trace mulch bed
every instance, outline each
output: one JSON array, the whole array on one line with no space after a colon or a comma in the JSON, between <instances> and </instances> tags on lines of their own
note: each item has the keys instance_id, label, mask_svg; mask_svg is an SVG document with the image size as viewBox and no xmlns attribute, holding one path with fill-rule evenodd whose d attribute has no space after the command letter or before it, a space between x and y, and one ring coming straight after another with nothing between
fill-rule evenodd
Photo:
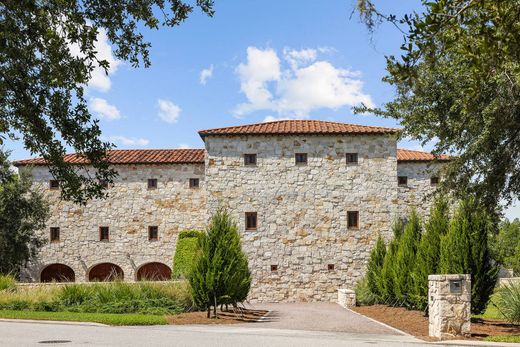
<instances>
[{"instance_id":1,"label":"mulch bed","mask_svg":"<svg viewBox=\"0 0 520 347\"><path fill-rule=\"evenodd\" d=\"M213 318L207 318L207 312L198 311L183 313L176 315L168 316L167 319L170 324L180 325L187 324L225 324L248 323L257 322L269 312L267 310L261 310L243 309L239 311L225 310L223 311L219 310L217 311L218 317L217 319ZM213 317L213 313L212 311L211 317Z\"/></svg>"},{"instance_id":2,"label":"mulch bed","mask_svg":"<svg viewBox=\"0 0 520 347\"><path fill-rule=\"evenodd\" d=\"M389 325L417 337L429 341L434 340L428 336L428 317L421 311L410 310L400 307L391 307L383 305L375 305L371 306L362 306L353 308L354 311ZM507 335L520 335L520 325L511 325L504 321L487 319L472 319L471 324L471 336L469 339L481 340L488 336ZM459 336L457 339L461 339Z\"/></svg>"}]
</instances>

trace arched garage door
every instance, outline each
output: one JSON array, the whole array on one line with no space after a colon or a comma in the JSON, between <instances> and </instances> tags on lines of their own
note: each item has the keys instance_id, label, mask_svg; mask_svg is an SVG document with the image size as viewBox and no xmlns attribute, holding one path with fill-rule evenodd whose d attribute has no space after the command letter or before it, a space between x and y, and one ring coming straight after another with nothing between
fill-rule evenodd
<instances>
[{"instance_id":1,"label":"arched garage door","mask_svg":"<svg viewBox=\"0 0 520 347\"><path fill-rule=\"evenodd\" d=\"M102 282L119 280L123 280L124 276L123 271L118 265L111 263L102 263L96 265L90 269L88 276L89 281L94 282Z\"/></svg>"},{"instance_id":2,"label":"arched garage door","mask_svg":"<svg viewBox=\"0 0 520 347\"><path fill-rule=\"evenodd\" d=\"M68 266L63 264L55 263L56 264L51 264L45 267L42 271L40 275L40 282L75 282L75 274L72 268Z\"/></svg>"},{"instance_id":3,"label":"arched garage door","mask_svg":"<svg viewBox=\"0 0 520 347\"><path fill-rule=\"evenodd\" d=\"M157 262L152 262L143 265L138 269L136 277L138 281L144 280L149 281L165 281L171 279L171 269L167 265Z\"/></svg>"}]
</instances>

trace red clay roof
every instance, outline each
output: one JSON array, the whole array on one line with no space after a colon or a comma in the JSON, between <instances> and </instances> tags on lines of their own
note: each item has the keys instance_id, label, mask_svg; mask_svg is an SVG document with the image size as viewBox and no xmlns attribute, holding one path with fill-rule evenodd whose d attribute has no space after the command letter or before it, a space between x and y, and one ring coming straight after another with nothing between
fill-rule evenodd
<instances>
[{"instance_id":1,"label":"red clay roof","mask_svg":"<svg viewBox=\"0 0 520 347\"><path fill-rule=\"evenodd\" d=\"M432 160L446 161L451 159L451 157L446 155L435 156L434 154L427 152L418 151L405 149L397 149L397 160L402 162L405 161L434 161Z\"/></svg>"},{"instance_id":2,"label":"red clay roof","mask_svg":"<svg viewBox=\"0 0 520 347\"><path fill-rule=\"evenodd\" d=\"M149 149L143 150L139 149L137 150L112 150L108 151L108 159L111 164L177 164L200 163L204 163L205 149ZM15 161L12 163L16 166L27 165L46 165L45 159L41 158L30 159ZM88 164L85 158L75 154L66 154L64 157L65 162L72 164Z\"/></svg>"},{"instance_id":3,"label":"red clay roof","mask_svg":"<svg viewBox=\"0 0 520 347\"><path fill-rule=\"evenodd\" d=\"M398 132L400 129L393 128L377 127L325 121L311 120L284 120L278 121L261 123L204 130L199 131L199 135L202 137L210 135L269 135L292 134L390 134Z\"/></svg>"}]
</instances>

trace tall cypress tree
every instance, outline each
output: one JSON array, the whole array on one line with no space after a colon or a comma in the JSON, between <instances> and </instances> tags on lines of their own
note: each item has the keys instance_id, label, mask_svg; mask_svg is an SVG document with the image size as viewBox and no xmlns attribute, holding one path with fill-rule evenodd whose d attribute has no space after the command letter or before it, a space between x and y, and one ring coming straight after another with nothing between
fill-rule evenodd
<instances>
[{"instance_id":1,"label":"tall cypress tree","mask_svg":"<svg viewBox=\"0 0 520 347\"><path fill-rule=\"evenodd\" d=\"M399 245L399 241L403 232L403 228L404 224L401 219L397 219L394 223L392 227L393 234L393 238L390 242L385 256L383 262L381 273L381 279L380 284L382 295L382 299L388 303L392 303L396 301L394 287L395 271L394 273L395 260L397 252Z\"/></svg>"},{"instance_id":2,"label":"tall cypress tree","mask_svg":"<svg viewBox=\"0 0 520 347\"><path fill-rule=\"evenodd\" d=\"M215 317L217 317L217 305L230 304L234 305L245 300L250 289L251 279L246 256L242 251L239 233L236 225L226 210L219 209L213 216L206 234L199 238L199 244L200 252L189 278L194 302L197 307L208 310L208 318L213 307Z\"/></svg>"},{"instance_id":3,"label":"tall cypress tree","mask_svg":"<svg viewBox=\"0 0 520 347\"><path fill-rule=\"evenodd\" d=\"M405 225L403 234L400 239L399 245L395 259L394 278L394 288L396 299L400 305L411 306L413 302L411 293L413 288L412 278L411 274L413 270L417 250L421 237L421 221L415 210L411 211L410 218Z\"/></svg>"},{"instance_id":4,"label":"tall cypress tree","mask_svg":"<svg viewBox=\"0 0 520 347\"><path fill-rule=\"evenodd\" d=\"M478 314L485 310L487 303L495 285L498 272L497 266L493 263L488 246L488 235L493 232L494 224L490 213L488 213L472 199L469 199L461 202L456 214L450 224L449 231L441 240L440 265L440 269L442 273L450 274L471 274L472 288L472 300L471 304L472 312Z\"/></svg>"},{"instance_id":5,"label":"tall cypress tree","mask_svg":"<svg viewBox=\"0 0 520 347\"><path fill-rule=\"evenodd\" d=\"M449 226L449 207L447 199L439 196L434 202L430 211L430 217L425 226L425 230L418 247L416 259L414 266L414 270L412 274L413 288L413 301L416 307L420 309L426 309L428 302L428 275L434 274L439 271L440 247L441 237L447 233Z\"/></svg>"},{"instance_id":6,"label":"tall cypress tree","mask_svg":"<svg viewBox=\"0 0 520 347\"><path fill-rule=\"evenodd\" d=\"M379 235L376 244L371 253L367 271L367 276L368 286L372 294L374 294L378 299L382 299L383 293L382 272L383 264L386 252L386 247L383 239L381 235Z\"/></svg>"}]
</instances>

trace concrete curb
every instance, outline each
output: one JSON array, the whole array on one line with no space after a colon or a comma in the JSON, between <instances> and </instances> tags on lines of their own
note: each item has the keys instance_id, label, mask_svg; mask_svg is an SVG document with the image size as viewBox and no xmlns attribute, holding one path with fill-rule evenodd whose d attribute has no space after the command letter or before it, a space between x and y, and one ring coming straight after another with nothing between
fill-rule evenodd
<instances>
[{"instance_id":1,"label":"concrete curb","mask_svg":"<svg viewBox=\"0 0 520 347\"><path fill-rule=\"evenodd\" d=\"M80 326L89 326L108 327L109 325L104 324L100 323L90 322L65 321L47 320L40 320L22 319L0 318L0 322L7 322L24 323L51 324L71 325Z\"/></svg>"},{"instance_id":2,"label":"concrete curb","mask_svg":"<svg viewBox=\"0 0 520 347\"><path fill-rule=\"evenodd\" d=\"M464 346L464 347L468 346L491 347L505 347L503 346L512 347L516 347L520 346L520 343L495 342L487 341L464 340L443 340L445 341L434 342L432 343L436 345L453 346Z\"/></svg>"},{"instance_id":3,"label":"concrete curb","mask_svg":"<svg viewBox=\"0 0 520 347\"><path fill-rule=\"evenodd\" d=\"M371 321L379 324L402 335L408 336L411 337L416 338L416 337L399 329L393 327L389 325L362 314L352 310L348 308L344 308L357 315L365 318ZM419 340L421 339L416 339Z\"/></svg>"}]
</instances>

